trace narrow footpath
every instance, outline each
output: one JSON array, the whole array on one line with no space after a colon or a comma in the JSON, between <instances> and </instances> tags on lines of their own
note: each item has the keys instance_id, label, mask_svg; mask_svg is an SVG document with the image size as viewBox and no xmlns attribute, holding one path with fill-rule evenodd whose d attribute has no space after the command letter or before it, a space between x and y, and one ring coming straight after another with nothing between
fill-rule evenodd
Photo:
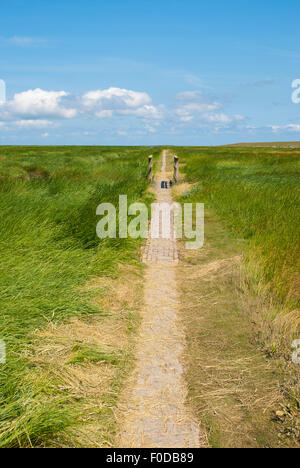
<instances>
[{"instance_id":1,"label":"narrow footpath","mask_svg":"<svg viewBox=\"0 0 300 468\"><path fill-rule=\"evenodd\" d=\"M179 296L176 278L176 270L178 266L178 252L176 238L163 239L161 233L159 239L153 239L149 236L143 254L143 262L147 264L145 275L144 298L144 307L142 311L142 322L140 327L137 347L136 366L132 374L128 389L120 407L121 419L120 425L122 430L119 442L119 447L135 448L200 448L200 433L198 425L193 419L186 405L187 390L182 367L182 357L185 344L185 338L178 319ZM156 173L154 182L156 201L172 204L172 196L168 183L168 189L161 189L161 181L170 180L171 174L167 172L167 158L171 158L170 152L164 151L162 157L162 163L161 172ZM175 232L172 226L171 232Z\"/></svg>"}]
</instances>

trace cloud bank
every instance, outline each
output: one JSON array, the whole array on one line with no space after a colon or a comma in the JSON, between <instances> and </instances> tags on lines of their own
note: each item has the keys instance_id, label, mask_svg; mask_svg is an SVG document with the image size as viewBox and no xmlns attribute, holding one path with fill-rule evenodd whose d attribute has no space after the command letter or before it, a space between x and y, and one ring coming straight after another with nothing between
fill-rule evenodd
<instances>
[{"instance_id":1,"label":"cloud bank","mask_svg":"<svg viewBox=\"0 0 300 468\"><path fill-rule=\"evenodd\" d=\"M18 36L6 37L0 36L0 42L6 45L20 47L30 47L43 45L47 43L47 39L35 37L22 36Z\"/></svg>"},{"instance_id":2,"label":"cloud bank","mask_svg":"<svg viewBox=\"0 0 300 468\"><path fill-rule=\"evenodd\" d=\"M94 126L99 122L106 123L112 130L122 132L125 136L131 129L135 132L143 131L150 134L159 131L173 133L188 128L193 132L206 131L204 132L234 131L244 125L245 116L238 114L229 115L225 110L221 99L204 93L200 91L186 91L176 94L169 106L155 103L147 92L114 87L99 89L89 91L80 95L76 95L64 90L56 91L49 91L38 88L17 93L9 100L0 104L0 121L1 131L13 128L37 130L42 129L47 130L53 127L59 127L63 121L67 122L76 121L77 129L85 122L93 121ZM276 131L276 126L272 126L272 131ZM289 130L293 131L290 126Z\"/></svg>"},{"instance_id":3,"label":"cloud bank","mask_svg":"<svg viewBox=\"0 0 300 468\"><path fill-rule=\"evenodd\" d=\"M300 133L300 124L289 124L285 125L272 125L271 128L273 133L278 133L286 131L288 132L295 133Z\"/></svg>"}]
</instances>

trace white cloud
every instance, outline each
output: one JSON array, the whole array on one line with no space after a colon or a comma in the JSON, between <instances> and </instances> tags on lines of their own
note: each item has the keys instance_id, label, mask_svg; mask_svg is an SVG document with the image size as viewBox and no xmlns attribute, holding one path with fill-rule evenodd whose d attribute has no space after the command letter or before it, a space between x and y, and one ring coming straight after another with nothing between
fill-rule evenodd
<instances>
[{"instance_id":1,"label":"white cloud","mask_svg":"<svg viewBox=\"0 0 300 468\"><path fill-rule=\"evenodd\" d=\"M112 118L113 116L114 115L112 110L102 110L98 111L96 109L94 115L99 118L104 118L102 119L108 118Z\"/></svg>"},{"instance_id":2,"label":"white cloud","mask_svg":"<svg viewBox=\"0 0 300 468\"><path fill-rule=\"evenodd\" d=\"M293 132L298 132L296 133L300 132L300 124L291 124L286 126L287 130Z\"/></svg>"},{"instance_id":3,"label":"white cloud","mask_svg":"<svg viewBox=\"0 0 300 468\"><path fill-rule=\"evenodd\" d=\"M164 114L164 106L159 106L157 107L153 105L145 105L136 109L127 109L121 110L119 111L120 115L132 115L143 118L144 119L148 119L159 120L163 118Z\"/></svg>"},{"instance_id":4,"label":"white cloud","mask_svg":"<svg viewBox=\"0 0 300 468\"><path fill-rule=\"evenodd\" d=\"M0 107L0 120L11 120L15 118L20 117L27 120L33 118L40 119L43 117L60 118L64 118L66 119L75 117L77 113L77 110L69 106L67 101L63 100L70 94L64 91L46 91L38 88L34 90L30 90L15 94L12 100L7 102Z\"/></svg>"},{"instance_id":5,"label":"white cloud","mask_svg":"<svg viewBox=\"0 0 300 468\"><path fill-rule=\"evenodd\" d=\"M107 89L91 91L82 96L82 113L90 113L90 114L100 118L110 118L116 115L130 115L142 118L159 119L162 115L162 106L158 107L154 106L150 97L147 93L112 87Z\"/></svg>"},{"instance_id":6,"label":"white cloud","mask_svg":"<svg viewBox=\"0 0 300 468\"><path fill-rule=\"evenodd\" d=\"M121 119L129 122L132 129L132 118L140 123L140 130L149 133L154 133L160 128L175 133L184 127L189 127L194 131L204 128L208 130L215 131L234 128L245 118L239 114L231 116L224 112L222 103L214 97L198 91L185 91L176 95L175 104L172 108L160 104L155 105L148 93L121 88L111 87L106 89L93 90L81 95L77 96L64 91L47 91L39 88L15 94L13 98L0 106L0 122L7 122L12 127L22 129L47 129L56 125L53 121L60 119L70 120L76 118L104 121L110 119L117 119L113 122L117 126L122 126Z\"/></svg>"},{"instance_id":7,"label":"white cloud","mask_svg":"<svg viewBox=\"0 0 300 468\"><path fill-rule=\"evenodd\" d=\"M277 133L283 131L293 132L296 133L300 133L300 124L289 124L287 125L280 126L278 125L271 125L270 128L271 128L273 133Z\"/></svg>"},{"instance_id":8,"label":"white cloud","mask_svg":"<svg viewBox=\"0 0 300 468\"><path fill-rule=\"evenodd\" d=\"M227 125L233 122L233 119L231 118L227 115L223 113L218 113L220 114L205 114L205 120L208 122L214 123Z\"/></svg>"},{"instance_id":9,"label":"white cloud","mask_svg":"<svg viewBox=\"0 0 300 468\"><path fill-rule=\"evenodd\" d=\"M184 104L177 107L175 110L176 115L178 116L181 121L186 122L193 120L200 117L202 115L204 118L205 113L211 112L216 110L220 107L219 103L214 103L210 104L206 103L194 103L190 103Z\"/></svg>"},{"instance_id":10,"label":"white cloud","mask_svg":"<svg viewBox=\"0 0 300 468\"><path fill-rule=\"evenodd\" d=\"M20 128L36 128L40 129L43 128L47 128L51 126L53 126L53 122L46 120L19 120L21 121L16 121L15 124L17 126Z\"/></svg>"},{"instance_id":11,"label":"white cloud","mask_svg":"<svg viewBox=\"0 0 300 468\"><path fill-rule=\"evenodd\" d=\"M43 44L47 42L47 40L43 38L34 37L18 36L14 35L16 36L8 37L1 37L0 40L5 43L20 47L28 47Z\"/></svg>"},{"instance_id":12,"label":"white cloud","mask_svg":"<svg viewBox=\"0 0 300 468\"><path fill-rule=\"evenodd\" d=\"M219 112L222 108L222 104L213 97L208 95L204 95L202 92L196 91L186 91L176 95L177 104L174 112L180 122L191 125L206 126L210 126L215 129L224 126L232 125L243 120L245 118L241 115L237 115L230 117L223 112Z\"/></svg>"},{"instance_id":13,"label":"white cloud","mask_svg":"<svg viewBox=\"0 0 300 468\"><path fill-rule=\"evenodd\" d=\"M22 46L26 46L31 45L34 43L34 39L29 37L23 37L15 36L13 37L8 39L8 41L16 45Z\"/></svg>"},{"instance_id":14,"label":"white cloud","mask_svg":"<svg viewBox=\"0 0 300 468\"><path fill-rule=\"evenodd\" d=\"M13 99L0 108L0 119L5 120L9 120L19 116L25 119L30 119L34 118L39 119L45 117L70 119L80 115L88 117L95 117L103 119L107 118L111 118L116 115L122 116L134 116L144 119L162 119L164 112L164 106L155 106L147 93L117 88L107 88L109 89L90 91L81 96L77 97L65 91L45 91L41 89L30 90L20 93L14 95Z\"/></svg>"},{"instance_id":15,"label":"white cloud","mask_svg":"<svg viewBox=\"0 0 300 468\"><path fill-rule=\"evenodd\" d=\"M134 108L138 108L147 104L151 104L151 99L147 93L143 92L138 92L125 89L111 87L110 89L91 91L83 95L83 101L85 106L92 107L96 104L104 108L110 107L109 108L119 109L123 107Z\"/></svg>"},{"instance_id":16,"label":"white cloud","mask_svg":"<svg viewBox=\"0 0 300 468\"><path fill-rule=\"evenodd\" d=\"M44 118L65 119L70 119L80 115L87 117L94 117L103 119L107 118L111 118L116 115L123 116L135 116L142 119L149 119L154 120L162 118L164 110L163 106L156 107L147 93L117 88L110 88L102 90L91 91L81 96L77 97L65 91L47 91L37 88L37 89L25 91L14 95L12 100L8 101L0 107L0 120L10 121L21 117L21 121L30 120L43 120Z\"/></svg>"},{"instance_id":17,"label":"white cloud","mask_svg":"<svg viewBox=\"0 0 300 468\"><path fill-rule=\"evenodd\" d=\"M271 127L273 133L277 133L282 127L274 125L270 126L270 129Z\"/></svg>"}]
</instances>

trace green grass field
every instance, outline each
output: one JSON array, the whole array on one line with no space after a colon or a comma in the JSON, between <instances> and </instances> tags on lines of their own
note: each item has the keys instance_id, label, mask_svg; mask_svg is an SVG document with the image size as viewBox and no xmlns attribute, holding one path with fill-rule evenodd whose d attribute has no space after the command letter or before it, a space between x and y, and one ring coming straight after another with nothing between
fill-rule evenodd
<instances>
[{"instance_id":1,"label":"green grass field","mask_svg":"<svg viewBox=\"0 0 300 468\"><path fill-rule=\"evenodd\" d=\"M5 340L7 348L7 365L1 366L0 383L0 446L46 445L53 435L71 424L74 419L65 405L66 394L57 390L59 383L51 385L47 380L41 384L33 377L35 373L34 366L29 359L33 331L47 327L52 323L58 324L75 317L101 315L101 311L92 302L99 290L82 291L82 287L90 278L103 276L117 277L119 265L137 263L138 240L99 240L96 235L96 208L98 204L107 201L118 204L118 194L127 194L129 201L145 200L148 149L143 148L35 147L0 147L0 205L1 213L0 226L1 284L0 307L0 339ZM94 351L91 360L98 359Z\"/></svg>"},{"instance_id":2,"label":"green grass field","mask_svg":"<svg viewBox=\"0 0 300 468\"><path fill-rule=\"evenodd\" d=\"M161 148L130 147L0 147L0 252L1 258L0 337L7 345L7 363L0 368L0 447L16 447L113 446L116 429L115 411L123 382L134 361L134 347L128 337L137 333L140 292L143 280L139 252L141 241L129 239L99 240L96 234L96 207L103 202L118 204L119 194L127 194L129 203L140 201L151 203L152 195L148 192L147 169L148 154L152 153L156 164ZM285 379L285 390L278 390L284 364L271 360L277 354L290 361L292 337L299 338L300 327L299 308L300 170L300 151L295 148L233 146L229 147L171 148L180 158L183 187L182 202L204 202L207 210L207 242L203 250L182 258L182 319L189 321L186 331L190 354L186 364L191 396L196 401L195 410L200 420L206 413L213 423L207 423L208 431L212 431L215 445L233 445L231 427L242 434L240 441L247 446L266 445L276 444L277 426L271 428L268 413L261 419L257 417L272 391L275 406L289 398L294 413L299 409L299 389L293 371ZM258 323L253 327L253 310L266 321L270 363L258 349L256 335L261 332ZM210 389L222 410L225 401L227 410L225 419L211 412L211 392L203 404L198 395ZM200 277L205 262L221 265L221 269L211 273L212 278ZM278 342L271 329L276 321L280 322ZM206 352L217 335L221 343L211 352ZM243 399L237 392L235 381L242 381ZM203 362L213 374L203 373ZM191 282L186 272L189 267L193 278ZM239 261L244 269L241 282ZM228 391L222 399L221 389Z\"/></svg>"},{"instance_id":3,"label":"green grass field","mask_svg":"<svg viewBox=\"0 0 300 468\"><path fill-rule=\"evenodd\" d=\"M205 432L212 447L299 447L300 439L299 409L300 405L299 366L292 363L292 342L300 336L299 283L300 259L300 183L300 151L292 148L241 146L206 148L175 148L181 163L181 183L173 189L180 202L205 202L205 242L202 250L182 253L180 278L181 292L181 319L186 332L187 346L185 362L190 404ZM276 417L278 409L283 418Z\"/></svg>"},{"instance_id":4,"label":"green grass field","mask_svg":"<svg viewBox=\"0 0 300 468\"><path fill-rule=\"evenodd\" d=\"M235 147L213 148L177 148L177 153L181 158L181 163L185 165L186 180L196 185L187 196L192 201L201 201L214 208L228 228L239 238L246 239L248 246L247 264L249 277L258 293L271 294L279 303L282 308L292 310L300 307L299 293L300 285L299 279L300 261L300 186L299 182L300 170L300 150L283 147L277 148Z\"/></svg>"}]
</instances>

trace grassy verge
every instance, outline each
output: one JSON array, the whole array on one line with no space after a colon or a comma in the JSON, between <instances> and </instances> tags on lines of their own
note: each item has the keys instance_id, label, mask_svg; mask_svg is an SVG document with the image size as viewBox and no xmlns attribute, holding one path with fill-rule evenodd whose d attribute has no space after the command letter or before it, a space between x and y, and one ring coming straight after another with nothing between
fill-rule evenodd
<instances>
[{"instance_id":1,"label":"grassy verge","mask_svg":"<svg viewBox=\"0 0 300 468\"><path fill-rule=\"evenodd\" d=\"M299 230L298 216L299 190L295 181L299 165L298 152L278 154L272 150L265 155L255 149L226 148L204 149L177 149L186 168L187 180L194 185L181 184L184 191L180 201L206 203L205 247L201 251L183 252L180 279L182 287L182 319L188 342L186 357L190 401L200 421L206 427L211 445L217 447L282 447L299 446L299 367L291 363L291 344L294 337L299 337L297 276L299 246L296 241ZM180 187L175 187L175 194L180 192Z\"/></svg>"},{"instance_id":2,"label":"grassy verge","mask_svg":"<svg viewBox=\"0 0 300 468\"><path fill-rule=\"evenodd\" d=\"M65 445L64 439L75 445L80 444L71 428L75 424L102 425L104 435L90 444L94 446L111 443L114 429L113 409L122 377L130 363L130 342L110 346L98 336L95 342L95 330L109 330L112 336L115 330L109 324L122 327L122 335L129 336L136 323L137 306L125 299L116 305L116 295L109 293L112 285L122 277L126 279L128 272L123 272L119 265L132 265L137 275L139 267L137 262L139 242L131 240L99 240L96 236L96 206L105 201L118 204L118 194L128 194L128 202L146 200L147 150L139 148L36 148L0 147L0 203L2 216L0 221L1 285L0 310L0 338L5 340L7 348L7 364L1 365L0 386L0 447ZM91 336L82 337L76 332L85 326L92 325ZM109 280L104 286L88 287L97 277ZM89 385L89 377L96 374L99 378ZM84 377L83 367L91 369ZM105 379L101 385L101 374L109 376ZM105 303L106 297L111 297L109 304ZM91 391L97 385L99 393Z\"/></svg>"},{"instance_id":3,"label":"grassy verge","mask_svg":"<svg viewBox=\"0 0 300 468\"><path fill-rule=\"evenodd\" d=\"M224 148L177 149L185 168L187 181L194 184L193 198L203 202L217 212L225 226L232 232L236 239L246 240L247 248L245 259L250 285L258 294L267 298L272 306L272 317L280 319L284 313L290 313L291 332L296 338L300 330L299 300L300 280L299 274L300 266L300 189L299 185L300 153L296 149L284 148L279 149L269 148Z\"/></svg>"},{"instance_id":4,"label":"grassy verge","mask_svg":"<svg viewBox=\"0 0 300 468\"><path fill-rule=\"evenodd\" d=\"M185 355L186 375L189 391L189 401L200 423L208 436L209 444L216 448L246 448L291 447L298 446L299 431L298 406L294 392L294 386L299 377L292 366L276 360L262 351L257 335L257 319L261 305L258 300L246 291L242 263L243 242L236 243L234 238L225 230L214 213L206 211L206 246L200 251L181 251L181 262L179 270L179 282L181 286L181 318L187 339L187 347Z\"/></svg>"}]
</instances>

